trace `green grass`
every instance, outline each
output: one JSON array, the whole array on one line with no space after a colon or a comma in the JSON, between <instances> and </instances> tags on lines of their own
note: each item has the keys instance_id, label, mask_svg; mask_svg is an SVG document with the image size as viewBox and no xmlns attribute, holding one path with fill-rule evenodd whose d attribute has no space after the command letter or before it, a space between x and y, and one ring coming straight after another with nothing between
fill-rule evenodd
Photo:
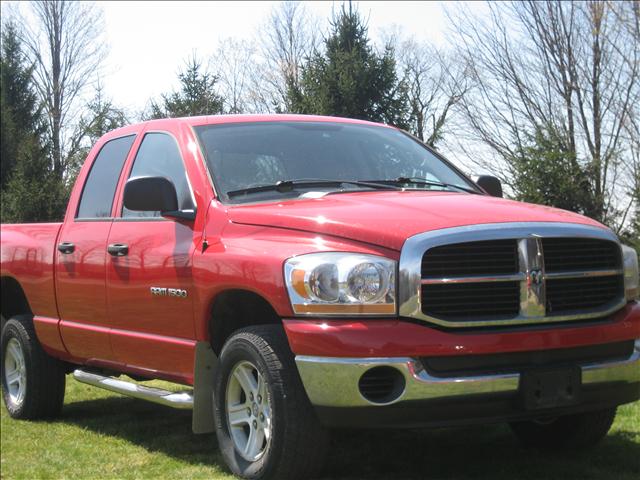
<instances>
[{"instance_id":1,"label":"green grass","mask_svg":"<svg viewBox=\"0 0 640 480\"><path fill-rule=\"evenodd\" d=\"M215 480L232 478L225 469L213 435L196 436L190 433L190 414L116 395L78 383L69 378L63 417L51 422L12 421L2 407L1 422L1 477L7 479L61 478L95 479L114 478L197 478ZM620 408L616 422L609 435L598 448L582 453L544 453L520 448L505 425L423 431L397 431L341 432L335 435L325 467L326 479L485 479L545 479L578 480L595 479L638 480L640 476L640 402Z\"/></svg>"}]
</instances>

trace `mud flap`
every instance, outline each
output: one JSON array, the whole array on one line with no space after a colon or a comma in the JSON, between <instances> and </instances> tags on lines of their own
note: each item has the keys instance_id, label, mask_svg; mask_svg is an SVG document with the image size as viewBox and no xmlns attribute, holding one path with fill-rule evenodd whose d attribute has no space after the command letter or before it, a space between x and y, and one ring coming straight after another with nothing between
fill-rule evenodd
<instances>
[{"instance_id":1,"label":"mud flap","mask_svg":"<svg viewBox=\"0 0 640 480\"><path fill-rule=\"evenodd\" d=\"M209 342L197 342L195 351L194 370L193 407L192 427L193 433L197 434L212 433L215 429L215 425L213 411L213 384L214 370L217 366L218 361L217 357L213 351Z\"/></svg>"}]
</instances>

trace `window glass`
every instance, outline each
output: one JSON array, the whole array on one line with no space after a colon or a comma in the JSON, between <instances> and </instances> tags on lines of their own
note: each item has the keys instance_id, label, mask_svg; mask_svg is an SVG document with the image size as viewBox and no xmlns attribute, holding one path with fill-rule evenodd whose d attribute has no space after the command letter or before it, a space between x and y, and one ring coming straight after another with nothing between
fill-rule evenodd
<instances>
[{"instance_id":1,"label":"window glass","mask_svg":"<svg viewBox=\"0 0 640 480\"><path fill-rule=\"evenodd\" d=\"M392 180L402 177L458 185L464 188L474 188L465 179L423 145L395 129L379 126L326 122L257 122L249 124L211 125L194 127L205 150L206 161L219 193L223 199L236 203L281 199L289 195L301 195L304 191L303 187L292 192L257 191L250 195L226 197L227 193L249 188L275 184L279 181L300 179L347 180L359 181ZM443 189L437 186L415 184L411 189ZM344 185L333 189L358 189L354 186Z\"/></svg>"},{"instance_id":2,"label":"window glass","mask_svg":"<svg viewBox=\"0 0 640 480\"><path fill-rule=\"evenodd\" d=\"M117 184L126 158L135 138L135 134L112 140L106 143L99 152L92 166L84 186L76 217L80 219L99 218L107 218L111 216L111 210Z\"/></svg>"},{"instance_id":3,"label":"window glass","mask_svg":"<svg viewBox=\"0 0 640 480\"><path fill-rule=\"evenodd\" d=\"M164 177L172 181L176 189L179 209L184 210L190 210L194 208L185 168L176 142L170 135L162 133L147 133L144 138L136 155L131 173L129 178L152 176L159 176ZM161 217L160 212L140 211L133 211L123 207L122 216L126 218L137 217Z\"/></svg>"}]
</instances>

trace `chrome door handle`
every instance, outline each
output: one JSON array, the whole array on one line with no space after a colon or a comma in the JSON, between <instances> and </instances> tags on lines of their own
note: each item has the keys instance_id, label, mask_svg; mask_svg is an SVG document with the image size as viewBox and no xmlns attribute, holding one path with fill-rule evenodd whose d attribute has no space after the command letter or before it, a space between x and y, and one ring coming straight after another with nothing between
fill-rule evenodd
<instances>
[{"instance_id":1,"label":"chrome door handle","mask_svg":"<svg viewBox=\"0 0 640 480\"><path fill-rule=\"evenodd\" d=\"M60 242L57 247L58 251L64 254L70 254L74 252L75 250L75 246L73 243L69 242Z\"/></svg>"},{"instance_id":2,"label":"chrome door handle","mask_svg":"<svg viewBox=\"0 0 640 480\"><path fill-rule=\"evenodd\" d=\"M119 256L126 256L128 253L128 246L129 245L125 244L114 243L109 245L108 246L107 250L110 255L118 257Z\"/></svg>"}]
</instances>

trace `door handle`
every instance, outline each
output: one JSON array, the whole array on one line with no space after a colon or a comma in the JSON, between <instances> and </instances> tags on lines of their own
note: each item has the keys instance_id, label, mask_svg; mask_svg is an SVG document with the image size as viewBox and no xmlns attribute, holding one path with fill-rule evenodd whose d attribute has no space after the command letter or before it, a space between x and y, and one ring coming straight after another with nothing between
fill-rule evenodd
<instances>
[{"instance_id":1,"label":"door handle","mask_svg":"<svg viewBox=\"0 0 640 480\"><path fill-rule=\"evenodd\" d=\"M128 245L126 244L125 244L116 243L108 245L108 246L107 250L110 255L118 257L121 256L126 256L128 253Z\"/></svg>"},{"instance_id":2,"label":"door handle","mask_svg":"<svg viewBox=\"0 0 640 480\"><path fill-rule=\"evenodd\" d=\"M69 242L60 242L57 247L58 251L64 254L70 254L74 252L75 250L75 246L73 243Z\"/></svg>"}]
</instances>

